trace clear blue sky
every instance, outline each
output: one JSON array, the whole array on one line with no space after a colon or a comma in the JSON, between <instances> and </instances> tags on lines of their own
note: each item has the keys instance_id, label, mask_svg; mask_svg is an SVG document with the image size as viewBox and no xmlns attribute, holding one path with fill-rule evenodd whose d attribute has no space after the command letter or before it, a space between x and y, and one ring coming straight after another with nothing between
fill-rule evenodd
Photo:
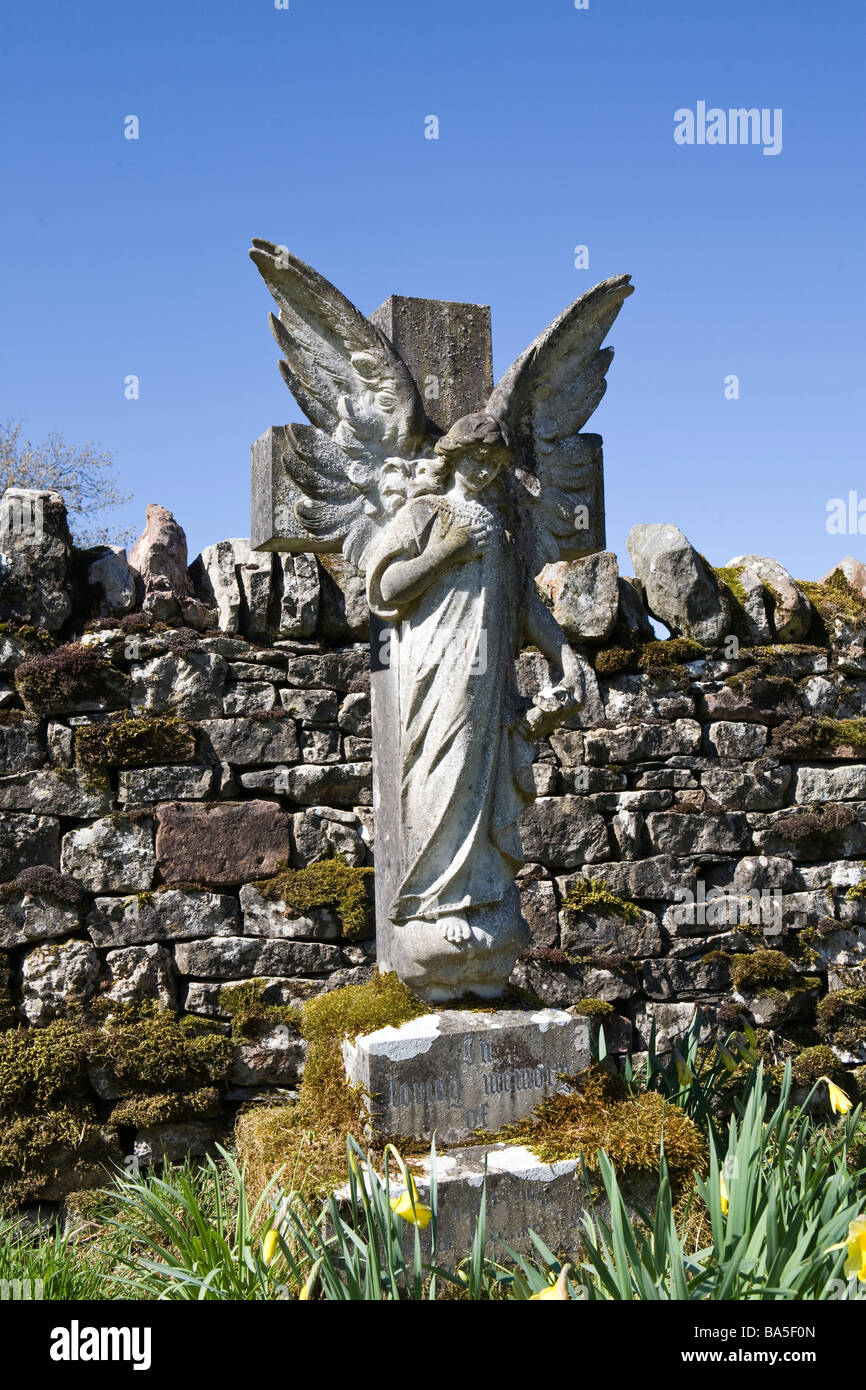
<instances>
[{"instance_id":1,"label":"clear blue sky","mask_svg":"<svg viewBox=\"0 0 866 1390\"><path fill-rule=\"evenodd\" d=\"M272 302L245 252L254 234L287 244L369 313L391 292L491 304L496 374L571 300L602 277L628 270L637 285L611 336L617 355L596 424L605 436L609 544L629 572L624 536L635 521L676 521L715 564L743 552L770 553L803 577L816 577L849 552L866 559L866 537L827 535L826 501L866 487L864 460L864 8L860 0L591 0L585 11L564 0L294 0L282 11L270 0L144 0L138 4L45 1L8 7L2 30L2 329L0 333L0 417L22 417L31 438L59 429L73 442L97 441L116 456L123 486L136 497L119 521L139 528L147 501L168 505L188 531L191 559L205 543L249 532L249 443L269 425L301 417L279 378L266 316ZM711 106L783 109L783 149L774 157L753 146L678 146L673 139L675 110L705 100ZM589 245L589 270L573 268L574 245ZM140 376L140 400L124 400L126 375ZM139 117L140 140L124 140L124 117ZM726 375L740 377L740 400L724 399ZM424 139L424 117L439 117L440 140Z\"/></svg>"}]
</instances>

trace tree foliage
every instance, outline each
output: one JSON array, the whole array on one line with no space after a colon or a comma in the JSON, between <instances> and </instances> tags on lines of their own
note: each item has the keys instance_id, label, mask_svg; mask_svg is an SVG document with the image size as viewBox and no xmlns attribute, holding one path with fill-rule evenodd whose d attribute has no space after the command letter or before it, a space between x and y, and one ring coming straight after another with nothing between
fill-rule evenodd
<instances>
[{"instance_id":1,"label":"tree foliage","mask_svg":"<svg viewBox=\"0 0 866 1390\"><path fill-rule=\"evenodd\" d=\"M23 438L21 421L0 422L0 495L8 487L53 489L63 494L75 543L80 547L109 543L125 544L134 538L132 532L119 533L116 527L106 524L105 514L133 500L118 489L115 473L116 463L109 452L99 450L92 442L81 446L68 445L61 434L51 432L43 443L35 444Z\"/></svg>"}]
</instances>

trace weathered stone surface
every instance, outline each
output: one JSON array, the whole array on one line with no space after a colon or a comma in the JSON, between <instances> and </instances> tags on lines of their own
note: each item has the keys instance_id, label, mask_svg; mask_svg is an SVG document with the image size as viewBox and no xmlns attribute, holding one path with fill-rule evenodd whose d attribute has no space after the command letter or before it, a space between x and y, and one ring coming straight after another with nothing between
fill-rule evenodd
<instances>
[{"instance_id":1,"label":"weathered stone surface","mask_svg":"<svg viewBox=\"0 0 866 1390\"><path fill-rule=\"evenodd\" d=\"M71 875L93 893L146 891L152 886L156 865L153 844L152 824L149 820L137 820L118 814L105 817L63 835L61 851L61 865L63 872Z\"/></svg>"},{"instance_id":2,"label":"weathered stone surface","mask_svg":"<svg viewBox=\"0 0 866 1390\"><path fill-rule=\"evenodd\" d=\"M712 766L701 772L701 787L722 811L779 809L784 805L791 781L791 769L770 759L764 759L752 764L728 767Z\"/></svg>"},{"instance_id":3,"label":"weathered stone surface","mask_svg":"<svg viewBox=\"0 0 866 1390\"><path fill-rule=\"evenodd\" d=\"M123 805L137 806L165 801L184 800L199 800L208 797L213 790L214 774L212 768L183 765L167 765L121 771L118 775L118 800Z\"/></svg>"},{"instance_id":4,"label":"weathered stone surface","mask_svg":"<svg viewBox=\"0 0 866 1390\"><path fill-rule=\"evenodd\" d=\"M740 852L750 848L749 828L744 815L736 813L708 816L667 812L657 812L647 815L646 824L651 843L657 852L678 855L709 854Z\"/></svg>"},{"instance_id":5,"label":"weathered stone surface","mask_svg":"<svg viewBox=\"0 0 866 1390\"><path fill-rule=\"evenodd\" d=\"M245 1086L270 1085L285 1087L296 1086L302 1076L307 1044L295 1032L285 1025L257 1028L255 1036L236 1045L228 1078L231 1084Z\"/></svg>"},{"instance_id":6,"label":"weathered stone surface","mask_svg":"<svg viewBox=\"0 0 866 1390\"><path fill-rule=\"evenodd\" d=\"M35 721L24 721L20 723L0 724L0 773L15 773L35 770L43 766L46 760L46 752L39 738L40 724Z\"/></svg>"},{"instance_id":7,"label":"weathered stone surface","mask_svg":"<svg viewBox=\"0 0 866 1390\"><path fill-rule=\"evenodd\" d=\"M77 908L46 893L21 891L16 893L0 904L0 950L9 950L32 941L60 938L78 930L80 923L80 914Z\"/></svg>"},{"instance_id":8,"label":"weathered stone surface","mask_svg":"<svg viewBox=\"0 0 866 1390\"><path fill-rule=\"evenodd\" d=\"M138 894L120 898L97 897L87 919L87 928L93 942L100 947L115 947L238 934L241 929L238 905L233 897L200 891L182 891L169 889L146 894Z\"/></svg>"},{"instance_id":9,"label":"weathered stone surface","mask_svg":"<svg viewBox=\"0 0 866 1390\"><path fill-rule=\"evenodd\" d=\"M637 577L642 584L650 612L674 633L711 645L721 643L732 630L732 615L729 601L714 572L677 527L671 524L641 524L632 528L627 543Z\"/></svg>"},{"instance_id":10,"label":"weathered stone surface","mask_svg":"<svg viewBox=\"0 0 866 1390\"><path fill-rule=\"evenodd\" d=\"M222 1020L229 1020L230 1014L225 1005L225 995L221 999L222 992L238 985L253 985L262 1005L298 1006L322 992L330 981L328 977L308 978L254 977L242 980L190 980L187 987L185 1006L187 1012Z\"/></svg>"},{"instance_id":11,"label":"weathered stone surface","mask_svg":"<svg viewBox=\"0 0 866 1390\"><path fill-rule=\"evenodd\" d=\"M151 503L146 507L146 525L143 533L129 551L128 565L139 577L142 610L156 619L166 621L180 620L200 630L213 625L216 615L214 611L195 597L191 576L187 568L187 543L184 531L167 508Z\"/></svg>"},{"instance_id":12,"label":"weathered stone surface","mask_svg":"<svg viewBox=\"0 0 866 1390\"><path fill-rule=\"evenodd\" d=\"M753 643L766 644L773 641L773 630L768 611L772 608L772 599L757 572L748 566L736 566L734 578L736 595L744 615L748 637Z\"/></svg>"},{"instance_id":13,"label":"weathered stone surface","mask_svg":"<svg viewBox=\"0 0 866 1390\"><path fill-rule=\"evenodd\" d=\"M99 817L110 811L114 799L108 777L96 773L65 769L33 771L0 778L0 808L48 813L68 817Z\"/></svg>"},{"instance_id":14,"label":"weathered stone surface","mask_svg":"<svg viewBox=\"0 0 866 1390\"><path fill-rule=\"evenodd\" d=\"M253 713L266 712L275 709L278 703L277 693L273 685L250 681L229 682L224 689L223 700L223 711L226 716L245 716Z\"/></svg>"},{"instance_id":15,"label":"weathered stone surface","mask_svg":"<svg viewBox=\"0 0 866 1390\"><path fill-rule=\"evenodd\" d=\"M193 1120L184 1122L146 1127L137 1132L133 1147L133 1156L142 1165L157 1165L165 1162L181 1164L186 1157L194 1158L215 1154L219 1131L216 1126L200 1120Z\"/></svg>"},{"instance_id":16,"label":"weathered stone surface","mask_svg":"<svg viewBox=\"0 0 866 1390\"><path fill-rule=\"evenodd\" d=\"M260 975L267 976L284 976L327 973L338 968L343 963L339 948L318 942L222 936L214 938L180 943L175 947L175 960L180 974L209 979L228 980Z\"/></svg>"},{"instance_id":17,"label":"weathered stone surface","mask_svg":"<svg viewBox=\"0 0 866 1390\"><path fill-rule=\"evenodd\" d=\"M63 499L57 491L9 487L0 501L0 541L3 563L0 567L0 622L17 622L57 632L72 613L71 564L72 549Z\"/></svg>"},{"instance_id":18,"label":"weathered stone surface","mask_svg":"<svg viewBox=\"0 0 866 1390\"><path fill-rule=\"evenodd\" d=\"M348 763L308 764L279 770L280 784L276 789L293 801L302 805L315 805L329 800L340 806L371 805L372 801L372 768L370 762ZM241 775L241 784L251 789L268 784L267 780L257 780L264 775L254 773Z\"/></svg>"},{"instance_id":19,"label":"weathered stone surface","mask_svg":"<svg viewBox=\"0 0 866 1390\"><path fill-rule=\"evenodd\" d=\"M462 415L482 409L493 388L490 313L489 306L392 295L370 316L373 323L385 333L406 363L422 394L426 416L440 429L446 431Z\"/></svg>"},{"instance_id":20,"label":"weathered stone surface","mask_svg":"<svg viewBox=\"0 0 866 1390\"><path fill-rule=\"evenodd\" d=\"M618 617L641 641L651 641L655 639L656 634L645 608L640 592L640 586L638 581L620 576L618 583L619 606Z\"/></svg>"},{"instance_id":21,"label":"weathered stone surface","mask_svg":"<svg viewBox=\"0 0 866 1390\"><path fill-rule=\"evenodd\" d=\"M0 880L12 879L22 868L44 864L59 869L60 854L59 821L54 817L0 812Z\"/></svg>"},{"instance_id":22,"label":"weathered stone surface","mask_svg":"<svg viewBox=\"0 0 866 1390\"><path fill-rule=\"evenodd\" d=\"M710 958L678 959L648 960L643 963L642 986L647 999L658 1000L677 1000L682 1001L701 994L726 991L730 985L730 974L727 962L710 953Z\"/></svg>"},{"instance_id":23,"label":"weathered stone surface","mask_svg":"<svg viewBox=\"0 0 866 1390\"><path fill-rule=\"evenodd\" d=\"M357 646L337 652L314 654L291 653L288 658L286 680L288 685L305 689L331 689L345 694L358 683L365 684L368 676L369 655L366 648Z\"/></svg>"},{"instance_id":24,"label":"weathered stone surface","mask_svg":"<svg viewBox=\"0 0 866 1390\"><path fill-rule=\"evenodd\" d=\"M610 857L610 842L604 819L583 798L573 796L540 798L526 809L521 820L521 836L525 858L531 862L540 862L552 867L571 868L586 863L595 863Z\"/></svg>"},{"instance_id":25,"label":"weathered stone surface","mask_svg":"<svg viewBox=\"0 0 866 1390\"><path fill-rule=\"evenodd\" d=\"M216 887L230 886L273 874L281 862L288 860L290 850L288 817L278 806L265 801L252 800L244 802L225 802L214 804L189 802L167 803L157 809L156 855L165 883L201 883Z\"/></svg>"},{"instance_id":26,"label":"weathered stone surface","mask_svg":"<svg viewBox=\"0 0 866 1390\"><path fill-rule=\"evenodd\" d=\"M638 921L627 921L613 915L600 912L580 912L564 909L562 913L561 939L563 951L575 954L597 954L609 950L635 959L659 955L662 950L662 937L657 917L650 911L640 908Z\"/></svg>"},{"instance_id":27,"label":"weathered stone surface","mask_svg":"<svg viewBox=\"0 0 866 1390\"><path fill-rule=\"evenodd\" d=\"M649 1047L652 1035L653 1025L655 1029L655 1045L657 1052L667 1052L677 1045L692 1023L697 1005L693 1002L668 1003L658 1002L651 1002L635 1017L636 1044L644 1049ZM709 1030L705 1028L702 1032L702 1040Z\"/></svg>"},{"instance_id":28,"label":"weathered stone surface","mask_svg":"<svg viewBox=\"0 0 866 1390\"><path fill-rule=\"evenodd\" d=\"M699 699L699 712L704 719L716 721L731 720L739 723L750 722L765 724L776 722L771 711L758 707L747 693L729 686L723 686L717 690L703 691Z\"/></svg>"},{"instance_id":29,"label":"weathered stone surface","mask_svg":"<svg viewBox=\"0 0 866 1390\"><path fill-rule=\"evenodd\" d=\"M710 723L707 729L707 742L718 756L745 759L759 759L765 751L767 739L767 731L764 725L753 723L730 721Z\"/></svg>"},{"instance_id":30,"label":"weathered stone surface","mask_svg":"<svg viewBox=\"0 0 866 1390\"><path fill-rule=\"evenodd\" d=\"M866 800L866 765L859 764L829 767L822 765L800 765L794 769L794 800L799 803L822 803L846 800Z\"/></svg>"},{"instance_id":31,"label":"weathered stone surface","mask_svg":"<svg viewBox=\"0 0 866 1390\"><path fill-rule=\"evenodd\" d=\"M639 861L598 864L580 874L556 879L563 898L571 891L578 877L602 882L618 896L628 900L671 900L679 886L693 888L696 878L696 866L692 863L663 854L648 857Z\"/></svg>"},{"instance_id":32,"label":"weathered stone surface","mask_svg":"<svg viewBox=\"0 0 866 1390\"><path fill-rule=\"evenodd\" d=\"M315 633L319 611L320 597L319 573L315 557L311 555L283 553L276 556L277 598L278 607L277 630L281 638L305 637Z\"/></svg>"},{"instance_id":33,"label":"weathered stone surface","mask_svg":"<svg viewBox=\"0 0 866 1390\"><path fill-rule=\"evenodd\" d=\"M205 720L222 714L222 697L227 669L226 659L214 653L193 650L183 653L168 652L145 663L133 665L131 672L132 685L131 710L137 714L170 713L180 718Z\"/></svg>"},{"instance_id":34,"label":"weathered stone surface","mask_svg":"<svg viewBox=\"0 0 866 1390\"><path fill-rule=\"evenodd\" d=\"M112 545L101 545L84 552L87 563L85 584L92 614L100 618L129 613L136 605L136 583L127 561L125 548Z\"/></svg>"},{"instance_id":35,"label":"weathered stone surface","mask_svg":"<svg viewBox=\"0 0 866 1390\"><path fill-rule=\"evenodd\" d=\"M343 1055L348 1081L361 1087L368 1097L367 1120L373 1132L380 1135L404 1135L453 1143L469 1137L475 1129L495 1131L531 1112L543 1097L564 1089L561 1076L572 1076L589 1065L589 1030L586 1021L551 1009L534 1012L498 1011L490 1015L451 1011L425 1015L395 1028L390 1026L343 1042Z\"/></svg>"},{"instance_id":36,"label":"weathered stone surface","mask_svg":"<svg viewBox=\"0 0 866 1390\"><path fill-rule=\"evenodd\" d=\"M300 755L295 727L290 719L253 719L240 717L214 720L203 720L200 725L201 741L200 753L203 760L214 763L226 762L234 766L254 766L264 764L280 764L296 762Z\"/></svg>"},{"instance_id":37,"label":"weathered stone surface","mask_svg":"<svg viewBox=\"0 0 866 1390\"><path fill-rule=\"evenodd\" d=\"M341 929L339 919L333 909L326 907L311 908L304 914L292 913L283 900L272 900L264 898L253 884L244 884L240 890L240 905L243 916L243 931L244 935L280 939L305 938L319 940L333 940L339 937Z\"/></svg>"},{"instance_id":38,"label":"weathered stone surface","mask_svg":"<svg viewBox=\"0 0 866 1390\"><path fill-rule=\"evenodd\" d=\"M788 571L776 561L763 556L748 555L736 557L728 562L728 567L741 569L756 576L770 596L771 622L776 640L782 642L793 642L806 636L811 622L813 609L810 602L798 588Z\"/></svg>"},{"instance_id":39,"label":"weathered stone surface","mask_svg":"<svg viewBox=\"0 0 866 1390\"><path fill-rule=\"evenodd\" d=\"M291 716L307 726L326 726L335 724L338 717L338 697L335 692L327 690L283 688L279 693L282 708Z\"/></svg>"},{"instance_id":40,"label":"weathered stone surface","mask_svg":"<svg viewBox=\"0 0 866 1390\"><path fill-rule=\"evenodd\" d=\"M292 816L293 862L296 867L304 867L331 854L342 855L349 864L358 865L366 862L368 843L363 822L352 812L324 806L313 806Z\"/></svg>"},{"instance_id":41,"label":"weathered stone surface","mask_svg":"<svg viewBox=\"0 0 866 1390\"><path fill-rule=\"evenodd\" d=\"M55 1018L64 1017L77 1006L86 1003L95 993L99 977L100 961L96 952L87 942L72 940L64 943L38 946L28 952L22 964L21 1013L28 1023L34 1026L44 1026Z\"/></svg>"},{"instance_id":42,"label":"weathered stone surface","mask_svg":"<svg viewBox=\"0 0 866 1390\"><path fill-rule=\"evenodd\" d=\"M205 548L188 569L200 599L208 606L216 609L219 629L228 634L239 633L241 625L242 595L238 567L249 554L249 541L240 539L225 539Z\"/></svg>"},{"instance_id":43,"label":"weathered stone surface","mask_svg":"<svg viewBox=\"0 0 866 1390\"><path fill-rule=\"evenodd\" d=\"M787 857L773 857L765 855L752 855L741 858L734 869L733 882L735 888L743 891L771 889L790 891L799 885L800 880L791 859Z\"/></svg>"},{"instance_id":44,"label":"weathered stone surface","mask_svg":"<svg viewBox=\"0 0 866 1390\"><path fill-rule=\"evenodd\" d=\"M170 953L162 946L151 944L125 947L108 951L105 958L104 991L106 996L119 1002L155 1001L164 1007L175 1008L177 1003L173 961Z\"/></svg>"},{"instance_id":45,"label":"weathered stone surface","mask_svg":"<svg viewBox=\"0 0 866 1390\"><path fill-rule=\"evenodd\" d=\"M571 640L604 643L612 634L619 609L619 589L617 559L611 551L601 551L578 560L556 562L545 566L536 580L537 587L551 608L554 617Z\"/></svg>"},{"instance_id":46,"label":"weathered stone surface","mask_svg":"<svg viewBox=\"0 0 866 1390\"><path fill-rule=\"evenodd\" d=\"M701 743L701 725L692 719L678 719L671 724L663 722L618 725L612 728L591 729L586 731L584 738L584 757L587 764L624 763L698 753Z\"/></svg>"},{"instance_id":47,"label":"weathered stone surface","mask_svg":"<svg viewBox=\"0 0 866 1390\"><path fill-rule=\"evenodd\" d=\"M371 725L371 718L370 697L368 692L354 692L346 695L339 708L337 719L338 726L344 733L369 738L372 732Z\"/></svg>"},{"instance_id":48,"label":"weathered stone surface","mask_svg":"<svg viewBox=\"0 0 866 1390\"><path fill-rule=\"evenodd\" d=\"M554 884L550 881L541 879L524 878L517 881L520 894L521 911L530 929L533 946L552 948L557 946L559 941L559 930L557 900Z\"/></svg>"},{"instance_id":49,"label":"weathered stone surface","mask_svg":"<svg viewBox=\"0 0 866 1390\"><path fill-rule=\"evenodd\" d=\"M318 628L323 637L330 642L352 642L369 638L370 617L364 578L354 565L341 554L318 555L320 586L319 621Z\"/></svg>"}]
</instances>

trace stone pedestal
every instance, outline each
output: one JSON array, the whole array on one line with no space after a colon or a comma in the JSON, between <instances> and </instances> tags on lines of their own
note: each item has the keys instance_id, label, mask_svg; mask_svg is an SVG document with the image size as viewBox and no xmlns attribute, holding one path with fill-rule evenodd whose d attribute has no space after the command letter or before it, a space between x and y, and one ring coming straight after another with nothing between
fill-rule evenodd
<instances>
[{"instance_id":1,"label":"stone pedestal","mask_svg":"<svg viewBox=\"0 0 866 1390\"><path fill-rule=\"evenodd\" d=\"M544 1097L568 1089L564 1080L590 1065L588 1021L551 1008L531 1012L502 1010L490 1013L446 1011L425 1015L397 1028L389 1027L344 1042L343 1055L348 1080L366 1092L370 1130L378 1137L430 1139L435 1135L438 1146L462 1142L480 1128L493 1133L531 1113Z\"/></svg>"}]
</instances>

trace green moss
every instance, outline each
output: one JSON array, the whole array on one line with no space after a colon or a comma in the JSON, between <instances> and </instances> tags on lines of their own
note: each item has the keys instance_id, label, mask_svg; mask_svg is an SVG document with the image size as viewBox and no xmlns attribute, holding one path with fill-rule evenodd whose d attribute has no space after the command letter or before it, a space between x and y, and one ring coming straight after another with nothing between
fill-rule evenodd
<instances>
[{"instance_id":1,"label":"green moss","mask_svg":"<svg viewBox=\"0 0 866 1390\"><path fill-rule=\"evenodd\" d=\"M37 1109L47 1107L59 1097L73 1095L80 1089L85 1077L86 1055L85 1034L77 1020L57 1019L43 1028L14 1028L0 1034L0 1114L21 1108Z\"/></svg>"},{"instance_id":2,"label":"green moss","mask_svg":"<svg viewBox=\"0 0 866 1390\"><path fill-rule=\"evenodd\" d=\"M117 669L101 658L92 648L73 642L60 647L47 654L30 658L19 666L15 673L16 687L28 710L42 714L61 713L77 705L103 697L107 690L115 692L129 684Z\"/></svg>"},{"instance_id":3,"label":"green moss","mask_svg":"<svg viewBox=\"0 0 866 1390\"><path fill-rule=\"evenodd\" d=\"M866 602L860 594L850 583L842 571L838 568L824 582L797 581L797 586L810 601L827 636L832 636L837 623L856 628L866 627Z\"/></svg>"},{"instance_id":4,"label":"green moss","mask_svg":"<svg viewBox=\"0 0 866 1390\"><path fill-rule=\"evenodd\" d=\"M584 998L579 1001L575 1008L575 1012L580 1015L591 1019L607 1017L615 1012L612 1003L595 998Z\"/></svg>"},{"instance_id":5,"label":"green moss","mask_svg":"<svg viewBox=\"0 0 866 1390\"><path fill-rule=\"evenodd\" d=\"M662 1145L674 1188L680 1188L690 1180L694 1171L706 1172L709 1157L706 1142L696 1126L680 1107L668 1106L658 1092L648 1092L631 1099L626 1097L622 1080L596 1064L576 1078L576 1093L568 1095L555 1095L542 1100L533 1115L502 1132L508 1140L526 1144L544 1163L582 1156L589 1170L598 1169L598 1151L604 1149L619 1173L657 1173Z\"/></svg>"},{"instance_id":6,"label":"green moss","mask_svg":"<svg viewBox=\"0 0 866 1390\"><path fill-rule=\"evenodd\" d=\"M204 1087L193 1091L131 1096L120 1101L112 1109L109 1118L111 1124L141 1128L159 1124L166 1124L197 1117L208 1118L220 1114L220 1093L215 1087Z\"/></svg>"},{"instance_id":7,"label":"green moss","mask_svg":"<svg viewBox=\"0 0 866 1390\"><path fill-rule=\"evenodd\" d=\"M563 901L563 907L576 913L598 913L615 916L625 921L634 923L641 920L641 912L637 905L616 895L602 880L589 880L579 879Z\"/></svg>"},{"instance_id":8,"label":"green moss","mask_svg":"<svg viewBox=\"0 0 866 1390\"><path fill-rule=\"evenodd\" d=\"M824 716L808 716L791 722L773 732L773 750L788 758L813 758L832 757L855 758L866 754L866 718L846 719L839 720Z\"/></svg>"},{"instance_id":9,"label":"green moss","mask_svg":"<svg viewBox=\"0 0 866 1390\"><path fill-rule=\"evenodd\" d=\"M793 977L793 970L789 960L782 952L764 949L749 954L733 955L729 959L732 981L737 992L741 994L753 994L765 988L791 985Z\"/></svg>"},{"instance_id":10,"label":"green moss","mask_svg":"<svg viewBox=\"0 0 866 1390\"><path fill-rule=\"evenodd\" d=\"M824 1075L839 1084L846 1079L846 1072L836 1055L829 1046L819 1045L803 1049L792 1061L792 1075L795 1082L799 1085L811 1087Z\"/></svg>"},{"instance_id":11,"label":"green moss","mask_svg":"<svg viewBox=\"0 0 866 1390\"><path fill-rule=\"evenodd\" d=\"M145 767L163 764L179 764L192 762L196 756L195 736L189 725L180 719L166 715L139 717L124 714L112 721L84 726L76 730L76 758L80 766L88 768L125 767Z\"/></svg>"},{"instance_id":12,"label":"green moss","mask_svg":"<svg viewBox=\"0 0 866 1390\"><path fill-rule=\"evenodd\" d=\"M162 1093L168 1090L191 1090L225 1080L231 1065L233 1053L232 1040L203 1020L188 1016L179 1017L167 1010L154 1010L151 1014L136 1010L117 1012L100 1027L87 1032L87 1057L92 1065L104 1070L120 1085L133 1091Z\"/></svg>"},{"instance_id":13,"label":"green moss","mask_svg":"<svg viewBox=\"0 0 866 1390\"><path fill-rule=\"evenodd\" d=\"M55 648L55 640L48 631L29 624L17 625L11 622L5 621L0 623L0 636L16 639L26 647L29 653L36 654L46 654Z\"/></svg>"},{"instance_id":14,"label":"green moss","mask_svg":"<svg viewBox=\"0 0 866 1390\"><path fill-rule=\"evenodd\" d=\"M122 1157L115 1130L101 1124L92 1105L79 1103L40 1112L19 1114L6 1120L0 1132L0 1192L4 1207L56 1197L58 1180L64 1189L73 1186L93 1186L107 1178L109 1170L120 1163Z\"/></svg>"},{"instance_id":15,"label":"green moss","mask_svg":"<svg viewBox=\"0 0 866 1390\"><path fill-rule=\"evenodd\" d=\"M325 1195L345 1174L346 1135L350 1133L363 1140L363 1095L346 1082L341 1053L343 1038L399 1024L432 1011L429 1005L412 994L394 973L378 975L368 983L317 995L303 1005L301 1031L308 1044L308 1054L298 1100L295 1104L250 1108L239 1115L235 1133L238 1155L247 1168L251 1191L260 1193L279 1168L288 1168L286 1182L309 1195Z\"/></svg>"},{"instance_id":16,"label":"green moss","mask_svg":"<svg viewBox=\"0 0 866 1390\"><path fill-rule=\"evenodd\" d=\"M866 900L866 874L860 880L858 884L850 886L845 894L848 901L862 901Z\"/></svg>"},{"instance_id":17,"label":"green moss","mask_svg":"<svg viewBox=\"0 0 866 1390\"><path fill-rule=\"evenodd\" d=\"M623 674L671 675L688 678L682 664L701 659L706 653L701 644L687 638L671 638L627 645L616 645L601 649L594 654L594 665L597 673L609 677Z\"/></svg>"},{"instance_id":18,"label":"green moss","mask_svg":"<svg viewBox=\"0 0 866 1390\"><path fill-rule=\"evenodd\" d=\"M340 854L320 861L298 871L283 864L272 877L254 882L253 886L266 900L284 902L286 914L290 916L316 908L331 908L338 914L346 938L357 939L372 935L374 930L367 886L374 872L372 868L349 865Z\"/></svg>"},{"instance_id":19,"label":"green moss","mask_svg":"<svg viewBox=\"0 0 866 1390\"><path fill-rule=\"evenodd\" d=\"M262 1024L277 1025L281 1024L299 1031L303 1011L298 1006L271 1004L266 1002L267 983L258 979L220 988L218 997L220 1008L230 1016L233 1038L240 1039L251 1036L256 1032L257 1026Z\"/></svg>"}]
</instances>

